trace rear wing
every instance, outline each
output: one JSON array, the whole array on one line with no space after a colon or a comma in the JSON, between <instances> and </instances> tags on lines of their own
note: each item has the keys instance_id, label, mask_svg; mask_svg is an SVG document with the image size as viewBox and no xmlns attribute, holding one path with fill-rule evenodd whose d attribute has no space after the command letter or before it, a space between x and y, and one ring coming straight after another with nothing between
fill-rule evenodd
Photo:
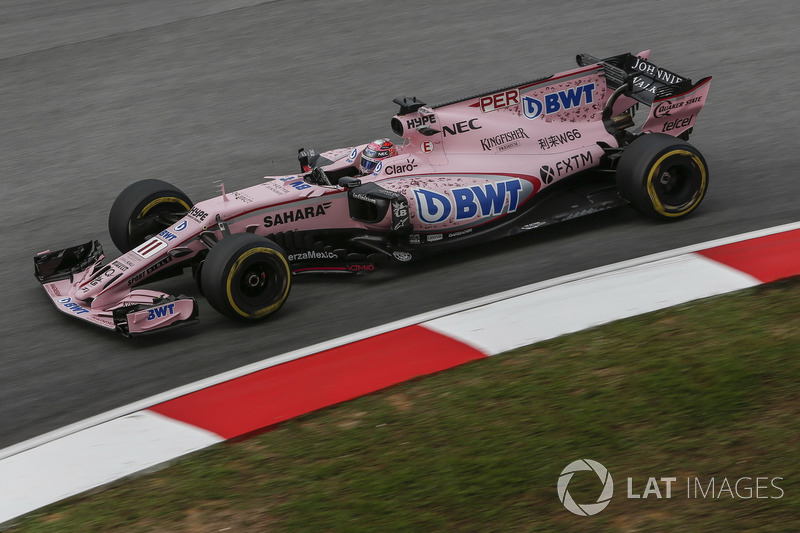
<instances>
[{"instance_id":1,"label":"rear wing","mask_svg":"<svg viewBox=\"0 0 800 533\"><path fill-rule=\"evenodd\" d=\"M648 106L652 106L653 102L691 91L694 86L691 79L659 67L647 60L648 52L637 55L627 53L600 60L587 54L579 54L576 59L579 66L586 66L600 63L604 68L608 86L613 89L617 89L626 84L629 88L626 95Z\"/></svg>"},{"instance_id":2,"label":"rear wing","mask_svg":"<svg viewBox=\"0 0 800 533\"><path fill-rule=\"evenodd\" d=\"M612 117L624 112L634 101L650 106L650 115L641 127L641 133L659 132L677 136L684 134L684 138L691 132L698 114L704 105L710 86L711 77L706 77L695 83L690 79L660 67L649 61L649 50L636 55L629 53L614 56L601 60L587 54L580 54L575 58L579 66L599 64L603 67L608 86L615 90L604 107L603 118L609 124L613 125ZM608 126L610 132L614 126ZM629 124L623 120L621 124Z\"/></svg>"}]
</instances>

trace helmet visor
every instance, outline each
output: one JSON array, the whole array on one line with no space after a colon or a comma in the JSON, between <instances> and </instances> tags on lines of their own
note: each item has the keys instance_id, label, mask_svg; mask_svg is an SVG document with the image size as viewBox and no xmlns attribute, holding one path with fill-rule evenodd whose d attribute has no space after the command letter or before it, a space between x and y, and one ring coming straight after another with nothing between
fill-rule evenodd
<instances>
[{"instance_id":1,"label":"helmet visor","mask_svg":"<svg viewBox=\"0 0 800 533\"><path fill-rule=\"evenodd\" d=\"M363 172L366 173L370 173L374 171L378 165L379 162L366 156L362 154L361 163L360 165Z\"/></svg>"}]
</instances>

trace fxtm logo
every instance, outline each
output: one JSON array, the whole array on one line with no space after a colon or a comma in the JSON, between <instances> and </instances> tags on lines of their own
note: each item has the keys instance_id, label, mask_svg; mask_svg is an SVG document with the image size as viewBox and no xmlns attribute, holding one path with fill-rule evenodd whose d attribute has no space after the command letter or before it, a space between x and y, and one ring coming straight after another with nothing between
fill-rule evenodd
<instances>
[{"instance_id":1,"label":"fxtm logo","mask_svg":"<svg viewBox=\"0 0 800 533\"><path fill-rule=\"evenodd\" d=\"M522 97L522 106L525 117L529 119L535 119L542 115L551 114L581 106L583 104L590 104L594 102L593 95L595 83L588 83L573 88L567 89L544 95L543 100L527 96Z\"/></svg>"},{"instance_id":2,"label":"fxtm logo","mask_svg":"<svg viewBox=\"0 0 800 533\"><path fill-rule=\"evenodd\" d=\"M568 511L580 516L589 516L597 514L607 507L613 494L613 481L611 475L603 465L596 461L589 459L581 459L572 462L563 469L558 479L557 488L559 499ZM568 490L568 486L574 474L579 471L593 471L599 478L603 486L602 491L597 499L595 503L579 504L573 499Z\"/></svg>"}]
</instances>

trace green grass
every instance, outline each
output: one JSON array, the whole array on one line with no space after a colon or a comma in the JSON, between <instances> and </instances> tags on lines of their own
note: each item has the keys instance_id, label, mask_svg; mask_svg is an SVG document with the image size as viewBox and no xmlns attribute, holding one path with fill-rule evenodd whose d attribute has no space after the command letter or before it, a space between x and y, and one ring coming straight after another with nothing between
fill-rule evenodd
<instances>
[{"instance_id":1,"label":"green grass","mask_svg":"<svg viewBox=\"0 0 800 533\"><path fill-rule=\"evenodd\" d=\"M52 506L26 518L15 531L348 531L723 531L738 530L797 531L800 519L800 280L791 280L629 319L528 347L405 384L291 421L272 431L245 441L215 446L158 473L128 481L99 493ZM559 502L556 492L557 477L567 464L583 457L604 463L616 481L614 495L608 508L593 517L572 516ZM686 478L734 482L743 476L776 478L783 495L773 487L760 492L768 498L686 498ZM634 492L641 494L649 477L677 476L672 499L627 499L627 477L633 478ZM599 496L600 485L593 473L577 473L569 487L576 502L591 503Z\"/></svg>"}]
</instances>

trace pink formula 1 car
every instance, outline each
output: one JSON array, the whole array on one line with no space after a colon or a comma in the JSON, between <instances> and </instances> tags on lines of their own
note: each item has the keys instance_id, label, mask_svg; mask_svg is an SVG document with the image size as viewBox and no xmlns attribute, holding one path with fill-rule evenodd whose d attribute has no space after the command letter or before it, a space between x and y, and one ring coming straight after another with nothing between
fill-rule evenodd
<instances>
[{"instance_id":1,"label":"pink formula 1 car","mask_svg":"<svg viewBox=\"0 0 800 533\"><path fill-rule=\"evenodd\" d=\"M158 180L141 180L124 189L110 208L109 233L123 255L107 262L97 240L55 252L45 251L35 257L35 274L60 311L130 336L196 322L198 309L193 298L138 288L140 284L191 269L206 299L223 315L245 321L261 320L276 312L288 298L293 274L308 272L369 272L388 262L406 262L456 247L495 239L626 204L647 215L671 221L689 214L701 203L708 185L708 168L701 153L686 142L709 93L710 77L695 82L651 64L648 52L599 59L586 55L577 56L578 69L432 107L414 98L396 98L400 111L391 120L391 129L403 141L396 146L387 140L324 152L300 149L301 173L268 178L254 186L195 204L175 186Z\"/></svg>"}]
</instances>

